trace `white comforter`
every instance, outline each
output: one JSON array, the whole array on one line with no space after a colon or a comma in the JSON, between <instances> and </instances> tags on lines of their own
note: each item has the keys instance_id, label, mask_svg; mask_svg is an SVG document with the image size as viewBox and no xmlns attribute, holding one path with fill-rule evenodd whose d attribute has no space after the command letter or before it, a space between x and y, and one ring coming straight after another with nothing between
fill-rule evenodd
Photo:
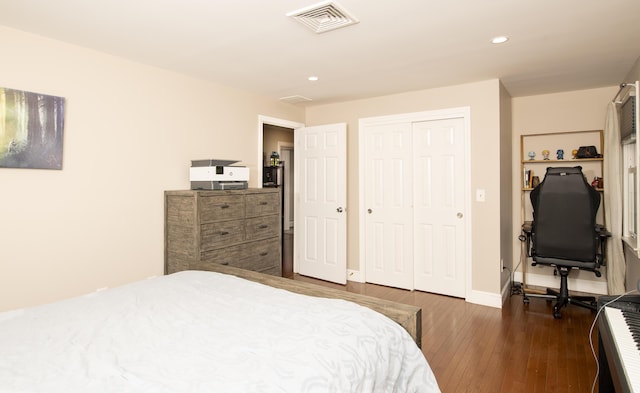
<instances>
[{"instance_id":1,"label":"white comforter","mask_svg":"<svg viewBox=\"0 0 640 393\"><path fill-rule=\"evenodd\" d=\"M204 392L439 392L437 383L423 355L406 331L385 316L350 302L303 296L219 273L186 271L139 282L48 305L0 314L0 392L119 392L174 392L179 393Z\"/></svg>"}]
</instances>

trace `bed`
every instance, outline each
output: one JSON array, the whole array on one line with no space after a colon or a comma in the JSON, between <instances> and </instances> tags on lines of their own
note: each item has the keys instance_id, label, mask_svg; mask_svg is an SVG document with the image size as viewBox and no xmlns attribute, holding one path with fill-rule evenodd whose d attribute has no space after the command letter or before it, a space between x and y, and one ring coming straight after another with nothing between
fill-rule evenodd
<instances>
[{"instance_id":1,"label":"bed","mask_svg":"<svg viewBox=\"0 0 640 393\"><path fill-rule=\"evenodd\" d=\"M338 298L337 290L324 297L305 295L276 287L295 282L222 266L223 272L185 271L141 281L42 306L0 313L0 392L155 392L297 392L439 392L435 377L412 335L399 323L367 307ZM383 301L376 306L405 322L412 320L399 304L396 312L392 304ZM299 282L297 292L318 291L320 287ZM377 303L373 298L349 293L358 301ZM271 286L256 281L276 279Z\"/></svg>"}]
</instances>

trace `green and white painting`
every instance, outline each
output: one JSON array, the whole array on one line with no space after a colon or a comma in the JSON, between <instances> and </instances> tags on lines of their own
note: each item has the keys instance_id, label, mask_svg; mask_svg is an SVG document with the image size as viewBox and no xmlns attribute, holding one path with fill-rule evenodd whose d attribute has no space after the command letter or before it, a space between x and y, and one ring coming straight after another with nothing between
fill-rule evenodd
<instances>
[{"instance_id":1,"label":"green and white painting","mask_svg":"<svg viewBox=\"0 0 640 393\"><path fill-rule=\"evenodd\" d=\"M65 98L6 88L0 88L0 167L13 168L62 169Z\"/></svg>"}]
</instances>

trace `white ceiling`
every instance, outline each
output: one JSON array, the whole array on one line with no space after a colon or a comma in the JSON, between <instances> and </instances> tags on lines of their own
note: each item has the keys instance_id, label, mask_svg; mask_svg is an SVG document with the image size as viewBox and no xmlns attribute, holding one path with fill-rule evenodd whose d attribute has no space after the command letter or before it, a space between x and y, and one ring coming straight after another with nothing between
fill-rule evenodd
<instances>
[{"instance_id":1,"label":"white ceiling","mask_svg":"<svg viewBox=\"0 0 640 393\"><path fill-rule=\"evenodd\" d=\"M321 0L19 0L0 0L0 24L227 85L253 91L276 98L297 95L308 97L316 104L452 85L499 78L513 97L610 86L620 84L640 55L640 0L337 0L347 11L360 20L359 24L321 34L312 33L285 14L316 3ZM503 45L490 44L490 38L505 34L511 39ZM321 79L313 83L306 79L315 74Z\"/></svg>"}]
</instances>

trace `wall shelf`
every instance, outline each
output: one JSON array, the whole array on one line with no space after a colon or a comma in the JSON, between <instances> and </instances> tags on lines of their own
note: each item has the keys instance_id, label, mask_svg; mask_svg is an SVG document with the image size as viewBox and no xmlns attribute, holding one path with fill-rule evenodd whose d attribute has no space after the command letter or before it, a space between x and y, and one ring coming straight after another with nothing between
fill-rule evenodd
<instances>
[{"instance_id":1,"label":"wall shelf","mask_svg":"<svg viewBox=\"0 0 640 393\"><path fill-rule=\"evenodd\" d=\"M553 159L545 160L532 160L528 159L523 161L523 163L530 163L534 164L539 163L545 164L543 163L560 163L564 164L574 162L572 163L579 162L584 162L603 161L603 158L581 158L583 159L577 158L570 158L572 159L560 160L551 160Z\"/></svg>"},{"instance_id":2,"label":"wall shelf","mask_svg":"<svg viewBox=\"0 0 640 393\"><path fill-rule=\"evenodd\" d=\"M602 155L604 147L604 139L602 130L589 130L587 131L576 131L549 133L525 134L521 135L520 146L520 156L521 222L532 220L531 206L525 195L534 188L530 182L525 183L525 171L529 171L529 177L538 176L540 183L543 179L547 167L570 166L581 166L589 184L596 177L602 177L604 158L572 158L572 150L576 150L581 146L595 146L598 152ZM555 157L558 149L564 150L564 159L560 160L553 158L547 160L541 159L529 159L528 152L533 151L537 157L542 157L542 150L548 150L551 157ZM601 193L603 188L597 188Z\"/></svg>"}]
</instances>

